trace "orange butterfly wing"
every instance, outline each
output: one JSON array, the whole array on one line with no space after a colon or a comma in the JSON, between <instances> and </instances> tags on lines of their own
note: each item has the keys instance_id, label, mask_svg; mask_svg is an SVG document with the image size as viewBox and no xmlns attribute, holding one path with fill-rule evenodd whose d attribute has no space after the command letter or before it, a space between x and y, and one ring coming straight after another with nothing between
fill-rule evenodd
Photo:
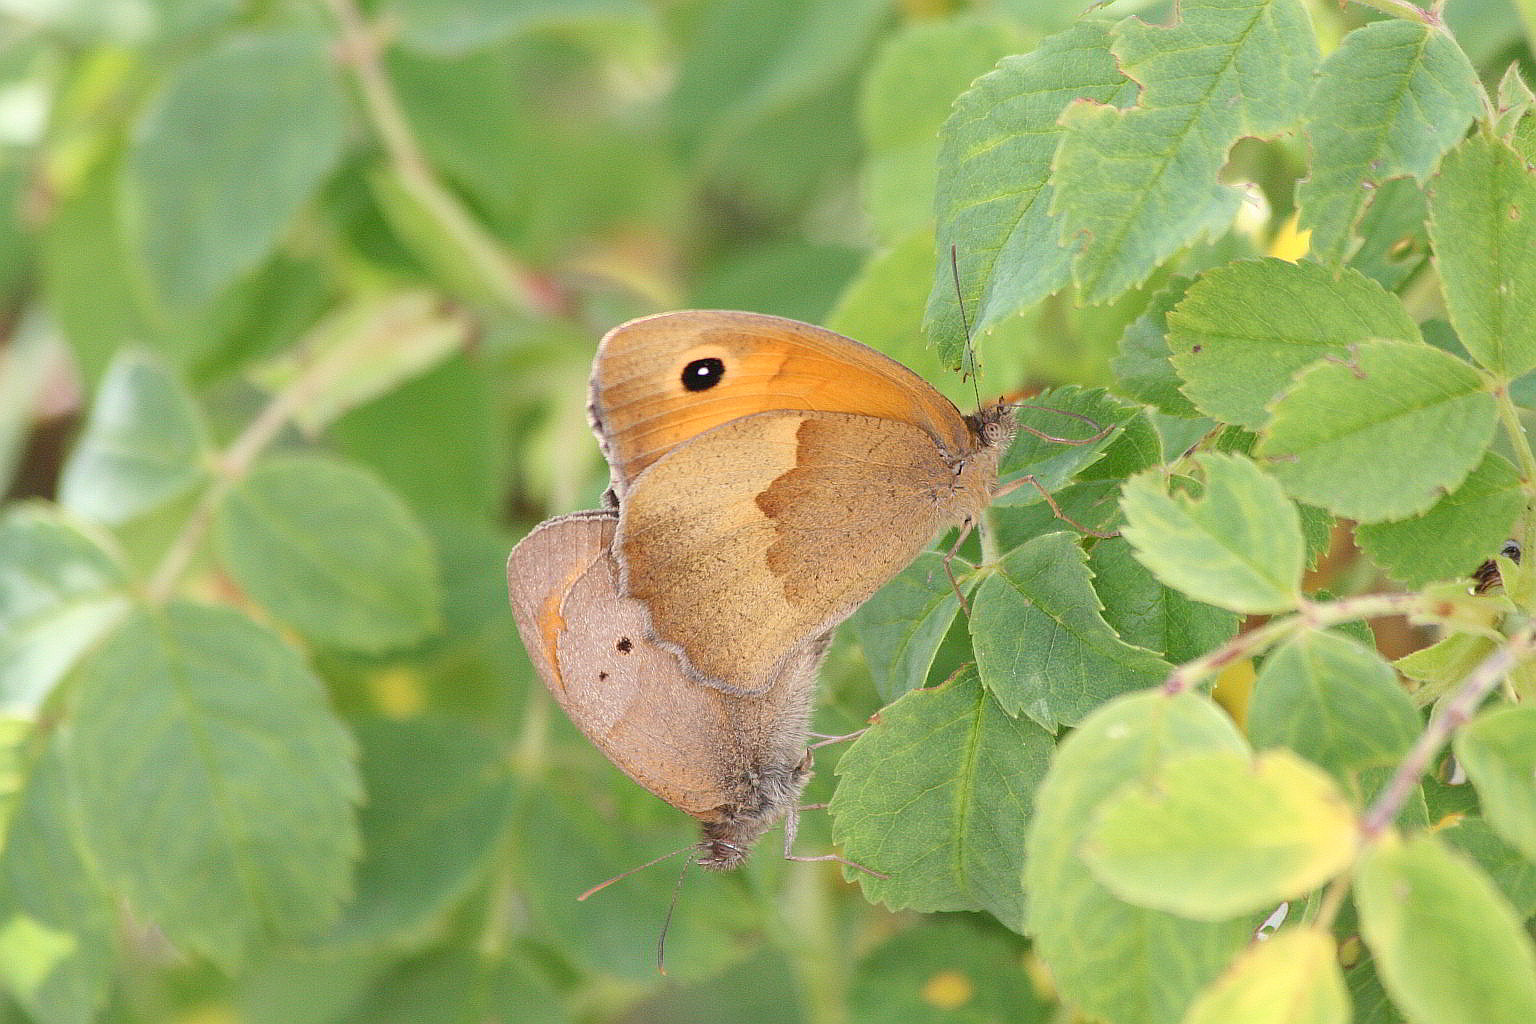
<instances>
[{"instance_id":1,"label":"orange butterfly wing","mask_svg":"<svg viewBox=\"0 0 1536 1024\"><path fill-rule=\"evenodd\" d=\"M834 332L784 318L744 312L695 310L664 313L632 321L610 331L599 344L591 384L589 414L612 472L614 494L621 499L637 475L676 446L725 422L757 413L776 410L853 413L910 424L927 433L941 452L956 454L976 447L972 432L955 406L913 371L877 351ZM718 382L694 391L715 368L718 360Z\"/></svg>"}]
</instances>

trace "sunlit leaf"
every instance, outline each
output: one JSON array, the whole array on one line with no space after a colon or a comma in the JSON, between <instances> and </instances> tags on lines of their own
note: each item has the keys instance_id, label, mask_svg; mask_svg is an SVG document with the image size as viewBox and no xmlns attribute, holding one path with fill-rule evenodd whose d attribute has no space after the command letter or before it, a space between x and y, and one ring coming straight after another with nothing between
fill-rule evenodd
<instances>
[{"instance_id":1,"label":"sunlit leaf","mask_svg":"<svg viewBox=\"0 0 1536 1024\"><path fill-rule=\"evenodd\" d=\"M42 505L19 505L0 515L0 707L9 715L31 718L81 655L104 636L129 611L128 577L112 556L76 522Z\"/></svg>"},{"instance_id":2,"label":"sunlit leaf","mask_svg":"<svg viewBox=\"0 0 1536 1024\"><path fill-rule=\"evenodd\" d=\"M1248 948L1234 962L1230 970L1200 994L1184 1019L1184 1024L1343 1024L1350 1022L1350 1004L1339 962L1334 937L1316 928L1288 928Z\"/></svg>"},{"instance_id":3,"label":"sunlit leaf","mask_svg":"<svg viewBox=\"0 0 1536 1024\"><path fill-rule=\"evenodd\" d=\"M1448 152L1430 186L1430 233L1450 319L1462 344L1478 363L1509 380L1536 366L1536 231L1536 181L1523 158L1503 142L1477 134Z\"/></svg>"},{"instance_id":4,"label":"sunlit leaf","mask_svg":"<svg viewBox=\"0 0 1536 1024\"><path fill-rule=\"evenodd\" d=\"M176 603L163 613L138 611L82 663L77 680L71 728L64 754L89 846L103 876L173 940L233 968L261 941L310 935L334 916L348 890L357 843L352 806L360 796L350 739L328 709L317 679L278 637L232 610Z\"/></svg>"},{"instance_id":5,"label":"sunlit leaf","mask_svg":"<svg viewBox=\"0 0 1536 1024\"><path fill-rule=\"evenodd\" d=\"M1305 552L1298 513L1277 482L1249 460L1235 456L1208 454L1196 459L1206 476L1203 491L1198 497L1167 493L1161 472L1152 471L1133 478L1125 485L1122 506L1128 522L1122 531L1140 558L1163 582L1196 599L1241 613L1272 612L1293 608L1298 599Z\"/></svg>"},{"instance_id":6,"label":"sunlit leaf","mask_svg":"<svg viewBox=\"0 0 1536 1024\"><path fill-rule=\"evenodd\" d=\"M1143 784L1128 786L1103 804L1082 854L1098 881L1124 900L1198 920L1219 921L1271 907L1283 900L1301 897L1344 871L1354 859L1358 830L1354 811L1326 774L1287 751L1274 751L1252 758L1226 753L1195 755L1170 761Z\"/></svg>"},{"instance_id":7,"label":"sunlit leaf","mask_svg":"<svg viewBox=\"0 0 1536 1024\"><path fill-rule=\"evenodd\" d=\"M1446 491L1458 487L1482 459L1496 423L1495 403L1476 371L1455 357L1426 345L1394 341L1373 341L1357 344L1346 360L1314 363L1272 407L1273 415L1256 450L1294 497L1364 523L1398 519L1425 511Z\"/></svg>"},{"instance_id":8,"label":"sunlit leaf","mask_svg":"<svg viewBox=\"0 0 1536 1024\"><path fill-rule=\"evenodd\" d=\"M1068 107L1061 120L1067 130L1051 168L1056 191L1050 207L1061 217L1061 241L1082 246L1073 259L1072 276L1087 303L1105 302L1146 280L1156 267L1186 244L1221 233L1231 222L1240 204L1240 192L1217 180L1228 150L1243 135L1265 136L1285 129L1297 118L1317 61L1316 41L1305 7L1293 0L1193 0L1176 7L1173 24L1159 27L1131 17L1115 25L1112 45L1120 70L1142 87L1134 107L1127 109L1081 100Z\"/></svg>"},{"instance_id":9,"label":"sunlit leaf","mask_svg":"<svg viewBox=\"0 0 1536 1024\"><path fill-rule=\"evenodd\" d=\"M1251 926L1247 921L1197 922L1124 903L1101 886L1082 858L1081 847L1103 802L1126 784L1149 778L1170 761L1202 753L1243 754L1245 745L1228 717L1203 698L1187 694L1174 697L1153 693L1121 697L1089 717L1063 742L1038 793L1029 832L1024 878L1029 897L1029 930L1063 998L1084 1012L1121 1024L1175 1024L1198 992L1220 975L1236 952L1250 939Z\"/></svg>"},{"instance_id":10,"label":"sunlit leaf","mask_svg":"<svg viewBox=\"0 0 1536 1024\"><path fill-rule=\"evenodd\" d=\"M1431 834L1404 841L1389 837L1368 852L1359 868L1354 887L1362 928L1388 992L1409 1019L1446 1024L1523 1024L1536 1019L1536 949L1507 904L1477 867L1448 849Z\"/></svg>"},{"instance_id":11,"label":"sunlit leaf","mask_svg":"<svg viewBox=\"0 0 1536 1024\"><path fill-rule=\"evenodd\" d=\"M1450 35L1412 20L1391 18L1373 22L1351 32L1322 64L1308 103L1307 120L1313 158L1310 174L1297 185L1302 227L1311 229L1311 251L1334 262L1348 256L1353 246L1353 235L1376 186L1392 178L1410 176L1423 183L1442 154L1458 141L1481 106L1481 92L1474 69Z\"/></svg>"}]
</instances>

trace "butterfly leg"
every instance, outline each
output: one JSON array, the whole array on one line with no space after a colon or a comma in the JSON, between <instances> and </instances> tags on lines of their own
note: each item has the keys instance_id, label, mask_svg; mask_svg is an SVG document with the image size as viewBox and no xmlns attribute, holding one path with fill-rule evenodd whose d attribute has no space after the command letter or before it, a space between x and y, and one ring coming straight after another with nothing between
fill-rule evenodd
<instances>
[{"instance_id":1,"label":"butterfly leg","mask_svg":"<svg viewBox=\"0 0 1536 1024\"><path fill-rule=\"evenodd\" d=\"M798 829L799 809L791 807L786 815L784 829L785 840L783 856L786 860L809 863L820 862L835 862L883 880L891 877L835 854L828 854L817 856L794 855L791 851Z\"/></svg>"},{"instance_id":2,"label":"butterfly leg","mask_svg":"<svg viewBox=\"0 0 1536 1024\"><path fill-rule=\"evenodd\" d=\"M1070 438L1063 436L1055 436L1025 424L1019 424L1019 429L1048 442L1072 446L1091 444L1100 440L1114 430L1116 425L1102 425L1091 417L1073 411L1058 409L1027 402L1014 403L1014 408L1030 408L1054 413L1082 421L1095 429L1095 433L1085 438Z\"/></svg>"},{"instance_id":3,"label":"butterfly leg","mask_svg":"<svg viewBox=\"0 0 1536 1024\"><path fill-rule=\"evenodd\" d=\"M953 562L956 557L961 546L975 525L968 518L961 526L954 542L944 556L943 561L944 569L962 610L968 619L971 615L971 610L966 597L958 583L953 570Z\"/></svg>"},{"instance_id":4,"label":"butterfly leg","mask_svg":"<svg viewBox=\"0 0 1536 1024\"><path fill-rule=\"evenodd\" d=\"M995 500L1018 489L1026 484L1033 486L1041 495L1052 511L1055 517L1065 522L1082 533L1102 539L1109 539L1119 535L1117 531L1106 532L1092 529L1078 522L1065 514L1047 489L1032 475L1025 475L1013 480L994 491L992 497Z\"/></svg>"},{"instance_id":5,"label":"butterfly leg","mask_svg":"<svg viewBox=\"0 0 1536 1024\"><path fill-rule=\"evenodd\" d=\"M855 739L864 734L868 726L848 734L837 736L832 736L816 733L809 734L819 742L811 744L809 749L814 750L826 746Z\"/></svg>"}]
</instances>

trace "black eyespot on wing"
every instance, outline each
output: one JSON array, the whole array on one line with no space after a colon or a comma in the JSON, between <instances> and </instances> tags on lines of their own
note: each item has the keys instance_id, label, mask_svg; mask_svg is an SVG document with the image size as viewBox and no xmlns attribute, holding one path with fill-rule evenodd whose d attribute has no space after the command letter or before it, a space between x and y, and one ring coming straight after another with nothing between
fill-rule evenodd
<instances>
[{"instance_id":1,"label":"black eyespot on wing","mask_svg":"<svg viewBox=\"0 0 1536 1024\"><path fill-rule=\"evenodd\" d=\"M697 392L710 389L722 381L726 370L723 361L717 357L707 357L694 360L685 366L681 375L681 382L684 389L690 392Z\"/></svg>"},{"instance_id":2,"label":"black eyespot on wing","mask_svg":"<svg viewBox=\"0 0 1536 1024\"><path fill-rule=\"evenodd\" d=\"M633 648L633 642L627 637L621 637L616 646L618 651L626 654L631 652Z\"/></svg>"}]
</instances>

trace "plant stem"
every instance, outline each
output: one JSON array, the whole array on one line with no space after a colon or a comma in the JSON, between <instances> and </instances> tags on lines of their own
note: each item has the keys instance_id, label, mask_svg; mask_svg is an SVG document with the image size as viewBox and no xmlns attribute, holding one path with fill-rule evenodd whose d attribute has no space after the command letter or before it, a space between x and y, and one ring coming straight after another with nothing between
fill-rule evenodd
<instances>
[{"instance_id":1,"label":"plant stem","mask_svg":"<svg viewBox=\"0 0 1536 1024\"><path fill-rule=\"evenodd\" d=\"M215 461L213 479L157 567L145 589L145 598L152 604L159 605L167 602L204 540L218 509L231 490L246 476L257 459L310 398L335 382L358 358L354 346L344 344L327 353L306 368L290 383L276 394ZM364 346L370 342L363 336L356 343Z\"/></svg>"},{"instance_id":2,"label":"plant stem","mask_svg":"<svg viewBox=\"0 0 1536 1024\"><path fill-rule=\"evenodd\" d=\"M1398 594L1362 595L1325 603L1302 602L1299 613L1274 619L1262 626L1241 635L1202 656L1175 669L1164 684L1164 691L1170 695L1187 691L1233 662L1254 656L1305 628L1321 629L1346 621L1407 613L1420 609L1424 601L1420 594Z\"/></svg>"},{"instance_id":3,"label":"plant stem","mask_svg":"<svg viewBox=\"0 0 1536 1024\"><path fill-rule=\"evenodd\" d=\"M292 415L302 397L299 390L303 379L288 389L277 394L216 461L214 478L162 559L146 588L146 599L157 606L168 601L176 585L185 573L211 526L215 514L229 492L248 472L255 459L277 435Z\"/></svg>"},{"instance_id":4,"label":"plant stem","mask_svg":"<svg viewBox=\"0 0 1536 1024\"><path fill-rule=\"evenodd\" d=\"M1330 931L1335 920L1352 885L1352 874L1346 873L1335 878L1328 888L1313 924L1320 930Z\"/></svg>"},{"instance_id":5,"label":"plant stem","mask_svg":"<svg viewBox=\"0 0 1536 1024\"><path fill-rule=\"evenodd\" d=\"M1508 386L1503 384L1493 390L1497 405L1500 420L1518 461L1523 482L1529 494L1536 486L1536 457L1533 453L1527 437L1519 418L1519 413L1509 394Z\"/></svg>"},{"instance_id":6,"label":"plant stem","mask_svg":"<svg viewBox=\"0 0 1536 1024\"><path fill-rule=\"evenodd\" d=\"M1453 695L1441 705L1437 713L1400 764L1393 776L1367 811L1361 823L1361 831L1367 843L1374 842L1394 820L1433 760L1447 743L1456 729L1469 720L1483 700L1516 665L1522 654L1528 653L1536 630L1536 622L1529 622L1473 669Z\"/></svg>"},{"instance_id":7,"label":"plant stem","mask_svg":"<svg viewBox=\"0 0 1536 1024\"><path fill-rule=\"evenodd\" d=\"M380 59L381 45L377 30L366 23L355 0L326 0L339 26L345 65L351 69L367 116L378 135L404 187L437 224L446 239L457 248L487 294L518 314L547 314L555 311L553 299L536 286L531 275L508 256L499 244L486 233L453 194L438 179L413 134L398 97Z\"/></svg>"},{"instance_id":8,"label":"plant stem","mask_svg":"<svg viewBox=\"0 0 1536 1024\"><path fill-rule=\"evenodd\" d=\"M1255 655L1303 628L1306 622L1299 616L1287 616L1272 620L1260 627L1241 634L1221 646L1194 660L1177 667L1164 684L1164 692L1173 695L1192 689L1207 677L1217 674L1229 664Z\"/></svg>"},{"instance_id":9,"label":"plant stem","mask_svg":"<svg viewBox=\"0 0 1536 1024\"><path fill-rule=\"evenodd\" d=\"M1510 396L1507 383L1502 382L1493 389L1501 422L1519 465L1521 479L1527 498L1526 513L1516 521L1522 525L1519 540L1521 552L1536 552L1536 516L1531 515L1531 506L1536 497L1536 459L1520 419L1519 413ZM1522 608L1529 607L1531 581L1529 571L1522 570L1516 579L1504 581L1506 593Z\"/></svg>"},{"instance_id":10,"label":"plant stem","mask_svg":"<svg viewBox=\"0 0 1536 1024\"><path fill-rule=\"evenodd\" d=\"M791 864L789 892L780 900L779 922L775 922L779 946L786 954L805 994L805 1009L808 1020L814 1024L846 1024L847 1014L845 1000L848 962L836 939L832 872L823 864Z\"/></svg>"}]
</instances>

